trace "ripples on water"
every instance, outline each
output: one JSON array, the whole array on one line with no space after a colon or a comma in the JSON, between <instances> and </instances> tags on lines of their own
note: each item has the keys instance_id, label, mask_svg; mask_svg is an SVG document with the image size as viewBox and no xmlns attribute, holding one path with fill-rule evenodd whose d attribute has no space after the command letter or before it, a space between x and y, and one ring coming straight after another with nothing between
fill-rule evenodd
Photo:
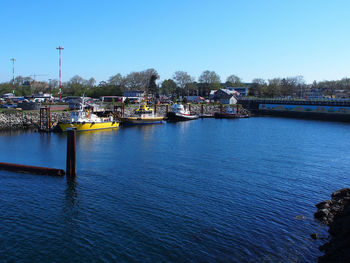
<instances>
[{"instance_id":1,"label":"ripples on water","mask_svg":"<svg viewBox=\"0 0 350 263\"><path fill-rule=\"evenodd\" d=\"M329 198L332 191L349 185L347 166L350 160L350 125L346 124L276 118L253 118L236 120L199 120L191 122L127 128L111 131L84 132L77 135L78 174L76 183L67 185L66 179L13 173L0 171L0 262L119 262L140 261L151 262L180 261L199 262L314 262L320 254L317 248L322 241L311 240L310 234L316 232L326 237L326 230L313 221L314 205L320 201ZM28 133L9 134L3 133L0 137L1 148L0 153L1 161L61 168L65 168L66 134L50 134Z\"/></svg>"}]
</instances>

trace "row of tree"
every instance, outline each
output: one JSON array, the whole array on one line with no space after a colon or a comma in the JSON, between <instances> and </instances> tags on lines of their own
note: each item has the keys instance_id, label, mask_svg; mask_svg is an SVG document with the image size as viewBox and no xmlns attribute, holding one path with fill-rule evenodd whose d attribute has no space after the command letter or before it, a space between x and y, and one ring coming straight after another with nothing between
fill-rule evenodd
<instances>
[{"instance_id":1,"label":"row of tree","mask_svg":"<svg viewBox=\"0 0 350 263\"><path fill-rule=\"evenodd\" d=\"M249 95L259 97L284 97L288 96L297 97L304 97L306 93L312 90L318 90L324 94L330 96L334 95L336 89L340 89L350 91L350 79L345 78L337 81L330 81L314 82L308 86L302 76L282 78L275 78L266 80L259 78L254 79L251 83L245 85L237 75L230 75L223 84L220 77L216 72L207 70L202 72L197 80L185 71L176 71L171 79L162 80L162 82L156 83L159 78L158 72L154 69L147 69L147 70L136 72L132 72L124 76L118 73L112 76L106 81L102 81L97 84L95 78L85 79L76 75L66 82L62 83L62 90L63 96L67 96L71 95L78 96L84 94L91 97L97 97L111 95L122 95L124 91L138 90L143 91L149 94L163 94L176 96L193 95L208 96L210 90L228 87L249 86ZM28 95L41 92L52 93L57 97L59 90L59 84L57 80L42 81L38 82L29 77L16 76L14 84L16 95ZM7 93L12 91L12 81L0 84L0 94Z\"/></svg>"},{"instance_id":2,"label":"row of tree","mask_svg":"<svg viewBox=\"0 0 350 263\"><path fill-rule=\"evenodd\" d=\"M62 83L62 92L64 96L68 96L73 95L78 96L84 94L91 97L95 97L111 95L121 95L125 91L131 91L133 90L144 91L150 94L162 94L178 96L185 95L208 95L211 89L217 89L221 88L221 80L219 75L213 71L204 71L198 79L196 83L195 78L184 71L176 71L171 79L164 80L160 83L156 83L159 78L158 72L154 69L148 69L140 72L132 72L124 76L119 73L110 77L107 81L102 81L96 85L96 79L92 78L87 80L77 75L74 76L67 82ZM59 84L57 80L42 81L38 82L29 77L19 76L15 78L15 87L16 95L28 95L33 93L46 92L57 95L59 91ZM12 81L0 84L0 94L7 93L12 91ZM227 82L232 86L241 85L241 79L234 75L227 78Z\"/></svg>"},{"instance_id":3,"label":"row of tree","mask_svg":"<svg viewBox=\"0 0 350 263\"><path fill-rule=\"evenodd\" d=\"M340 80L324 81L317 82L315 81L311 84L307 84L302 76L295 76L297 77L279 78L275 78L267 80L257 78L252 81L249 91L249 95L260 97L295 97L302 98L310 96L311 93L329 97L333 97L336 93L337 90L343 92L350 92L350 78L344 78Z\"/></svg>"}]
</instances>

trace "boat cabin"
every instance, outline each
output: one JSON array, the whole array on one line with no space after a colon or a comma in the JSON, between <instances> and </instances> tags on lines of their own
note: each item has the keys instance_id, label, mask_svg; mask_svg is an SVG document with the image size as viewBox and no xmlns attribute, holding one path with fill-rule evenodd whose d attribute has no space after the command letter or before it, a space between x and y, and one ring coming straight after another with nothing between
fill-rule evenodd
<instances>
[{"instance_id":1,"label":"boat cabin","mask_svg":"<svg viewBox=\"0 0 350 263\"><path fill-rule=\"evenodd\" d=\"M105 120L99 117L95 114L93 114L91 110L85 110L81 109L81 110L71 112L71 122L100 122L109 121L113 121L113 119L108 119L108 118Z\"/></svg>"},{"instance_id":2,"label":"boat cabin","mask_svg":"<svg viewBox=\"0 0 350 263\"><path fill-rule=\"evenodd\" d=\"M190 112L186 109L185 109L184 105L180 104L173 104L171 107L171 111L175 113L179 113L183 114L188 113Z\"/></svg>"},{"instance_id":3,"label":"boat cabin","mask_svg":"<svg viewBox=\"0 0 350 263\"><path fill-rule=\"evenodd\" d=\"M75 112L71 112L71 122L79 122L83 120L84 118L85 120L87 116L87 112L83 111L73 111Z\"/></svg>"},{"instance_id":4,"label":"boat cabin","mask_svg":"<svg viewBox=\"0 0 350 263\"><path fill-rule=\"evenodd\" d=\"M142 114L153 114L153 109L150 109L147 105L146 103L142 105L137 109L135 110L135 114L141 115Z\"/></svg>"},{"instance_id":5,"label":"boat cabin","mask_svg":"<svg viewBox=\"0 0 350 263\"><path fill-rule=\"evenodd\" d=\"M236 110L236 108L234 108L228 107L226 110L225 114L232 114L233 115L237 113Z\"/></svg>"}]
</instances>

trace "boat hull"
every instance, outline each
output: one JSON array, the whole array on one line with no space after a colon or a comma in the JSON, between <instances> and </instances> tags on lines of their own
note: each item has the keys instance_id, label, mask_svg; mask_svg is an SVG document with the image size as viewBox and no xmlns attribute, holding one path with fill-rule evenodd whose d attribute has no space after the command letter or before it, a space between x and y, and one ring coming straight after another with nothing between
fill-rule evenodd
<instances>
[{"instance_id":1,"label":"boat hull","mask_svg":"<svg viewBox=\"0 0 350 263\"><path fill-rule=\"evenodd\" d=\"M218 112L214 113L214 118L223 118L230 119L234 119L238 118L237 114L233 114L221 113Z\"/></svg>"},{"instance_id":2,"label":"boat hull","mask_svg":"<svg viewBox=\"0 0 350 263\"><path fill-rule=\"evenodd\" d=\"M80 123L58 123L60 130L64 132L68 130L66 129L72 128L76 128L77 131L87 131L94 130L107 129L111 129L118 128L119 126L119 122L95 122L97 123L89 122L82 122Z\"/></svg>"},{"instance_id":3,"label":"boat hull","mask_svg":"<svg viewBox=\"0 0 350 263\"><path fill-rule=\"evenodd\" d=\"M199 116L197 115L185 115L180 113L172 112L168 112L167 115L167 120L171 122L184 121L194 120L199 118Z\"/></svg>"},{"instance_id":4,"label":"boat hull","mask_svg":"<svg viewBox=\"0 0 350 263\"><path fill-rule=\"evenodd\" d=\"M127 118L122 118L122 122L127 125L138 125L155 124L159 124L163 122L164 118L162 117L125 117Z\"/></svg>"}]
</instances>

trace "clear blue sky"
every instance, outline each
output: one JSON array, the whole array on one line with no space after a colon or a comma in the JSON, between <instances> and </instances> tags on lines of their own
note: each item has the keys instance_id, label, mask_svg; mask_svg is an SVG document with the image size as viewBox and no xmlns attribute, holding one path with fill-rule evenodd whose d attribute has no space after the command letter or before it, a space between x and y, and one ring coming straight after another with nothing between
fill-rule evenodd
<instances>
[{"instance_id":1,"label":"clear blue sky","mask_svg":"<svg viewBox=\"0 0 350 263\"><path fill-rule=\"evenodd\" d=\"M15 69L16 75L47 74L36 79L44 80L58 78L58 55L57 46L61 45L65 48L62 54L62 80L67 81L76 74L86 78L94 77L98 81L105 80L117 73L125 74L154 67L159 73L162 79L171 78L175 71L182 70L197 78L205 70L213 70L221 76L221 80L225 81L227 76L235 74L247 82L257 77L265 79L301 75L310 83L314 80L339 79L350 75L350 1L344 0L211 0L113 0L109 1L71 0L50 1L46 0L2 0L0 12L1 32L0 49L0 83L12 79L11 57L16 57Z\"/></svg>"}]
</instances>

